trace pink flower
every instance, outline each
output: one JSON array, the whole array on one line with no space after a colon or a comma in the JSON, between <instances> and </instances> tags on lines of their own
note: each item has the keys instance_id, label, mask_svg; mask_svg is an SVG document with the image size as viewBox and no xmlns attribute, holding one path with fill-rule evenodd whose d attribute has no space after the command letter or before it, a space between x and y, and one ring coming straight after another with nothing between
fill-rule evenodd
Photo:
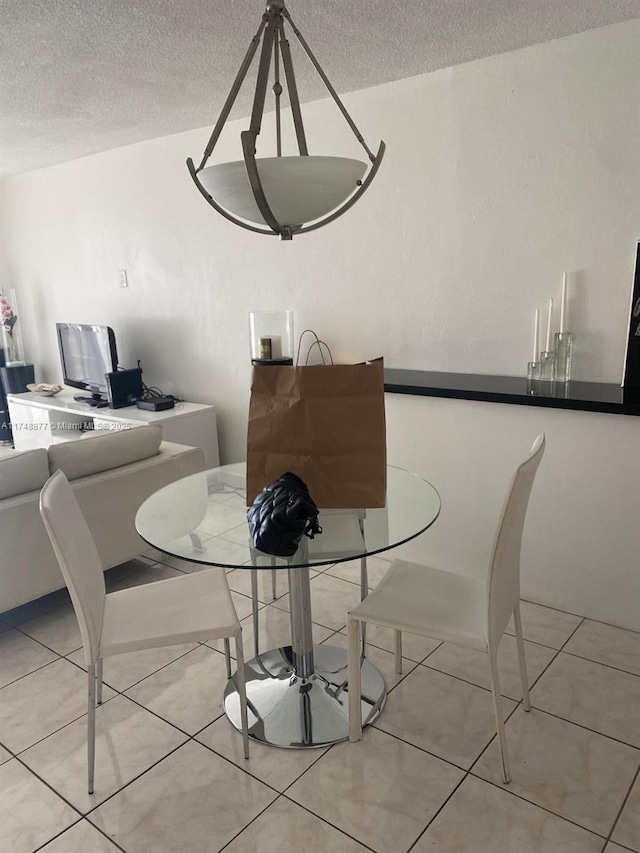
<instances>
[{"instance_id":1,"label":"pink flower","mask_svg":"<svg viewBox=\"0 0 640 853\"><path fill-rule=\"evenodd\" d=\"M0 311L3 322L11 319L13 315L13 311L12 307L6 297L0 297Z\"/></svg>"}]
</instances>

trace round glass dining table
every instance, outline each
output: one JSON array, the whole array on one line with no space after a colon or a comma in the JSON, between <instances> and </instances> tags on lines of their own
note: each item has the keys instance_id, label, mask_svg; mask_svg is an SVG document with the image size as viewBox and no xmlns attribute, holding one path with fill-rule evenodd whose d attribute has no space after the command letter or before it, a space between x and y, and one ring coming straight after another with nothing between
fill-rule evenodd
<instances>
[{"instance_id":1,"label":"round glass dining table","mask_svg":"<svg viewBox=\"0 0 640 853\"><path fill-rule=\"evenodd\" d=\"M304 536L294 556L280 559L258 551L252 546L246 515L246 470L244 462L207 470L176 481L155 492L139 507L135 522L138 533L147 543L163 552L191 562L228 569L252 570L254 637L255 656L245 664L250 737L267 744L292 748L324 746L348 738L348 690L346 650L326 644L312 644L312 586L309 569L360 559L363 580L361 592L366 595L366 558L410 541L430 527L440 512L440 499L434 487L419 476L399 468L388 465L386 506L382 508L341 509L320 509L319 522L324 532L311 540ZM291 644L262 652L258 648L257 570L271 570L276 566L288 569ZM385 682L377 669L363 657L361 670L363 726L372 722L382 710L386 696ZM224 711L236 728L241 729L239 701L235 674L225 689Z\"/></svg>"}]
</instances>

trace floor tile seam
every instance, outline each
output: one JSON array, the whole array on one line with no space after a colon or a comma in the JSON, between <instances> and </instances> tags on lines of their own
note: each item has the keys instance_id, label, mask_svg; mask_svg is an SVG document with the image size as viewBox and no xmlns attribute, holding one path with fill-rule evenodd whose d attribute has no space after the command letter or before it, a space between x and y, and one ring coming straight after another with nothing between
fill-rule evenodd
<instances>
[{"instance_id":1,"label":"floor tile seam","mask_svg":"<svg viewBox=\"0 0 640 853\"><path fill-rule=\"evenodd\" d=\"M582 619L589 618L581 614L551 606L552 605L543 604L529 599L521 598L520 600L529 604L551 610L555 612L561 613L572 616Z\"/></svg>"},{"instance_id":2,"label":"floor tile seam","mask_svg":"<svg viewBox=\"0 0 640 853\"><path fill-rule=\"evenodd\" d=\"M578 630L585 622L585 617L582 617L579 623L567 638L558 651L562 651L574 636Z\"/></svg>"},{"instance_id":3,"label":"floor tile seam","mask_svg":"<svg viewBox=\"0 0 640 853\"><path fill-rule=\"evenodd\" d=\"M96 706L96 711L110 702L118 696L121 696L159 719L163 722L190 738L189 733L181 729L176 725L162 717L158 714L126 694L126 691L120 691L103 681L103 684L113 691L114 695L109 697ZM15 758L25 752L61 731L68 726L76 722L86 716L89 711L85 710L83 712L37 740L17 752L9 751ZM86 674L87 670L81 667L73 661L68 661ZM96 724L98 723L96 714ZM142 683L138 681L136 684ZM126 688L127 690L132 688ZM221 716L223 712L218 716Z\"/></svg>"},{"instance_id":4,"label":"floor tile seam","mask_svg":"<svg viewBox=\"0 0 640 853\"><path fill-rule=\"evenodd\" d=\"M573 720L567 718L535 705L533 699L531 699L531 709L549 716L597 735L604 738L632 749L636 751L640 761L640 746L624 741L609 734L607 734Z\"/></svg>"},{"instance_id":5,"label":"floor tile seam","mask_svg":"<svg viewBox=\"0 0 640 853\"><path fill-rule=\"evenodd\" d=\"M109 841L113 844L115 848L123 853L127 853L128 852L112 838L108 836L98 827L89 821L85 816L81 816L80 820L71 825L37 848L33 853L38 853L53 841L57 839L66 832L82 822L86 822Z\"/></svg>"},{"instance_id":6,"label":"floor tile seam","mask_svg":"<svg viewBox=\"0 0 640 853\"><path fill-rule=\"evenodd\" d=\"M632 628L624 627L595 618L590 616L582 615L581 618L585 621L593 622L599 624L609 627L628 632L640 636L640 631ZM580 614L569 614L578 616Z\"/></svg>"},{"instance_id":7,"label":"floor tile seam","mask_svg":"<svg viewBox=\"0 0 640 853\"><path fill-rule=\"evenodd\" d=\"M164 717L159 713L151 709L124 692L119 694L129 701L133 703L143 710L149 713L164 723L170 726L189 739L192 739L196 736L181 728L176 723L172 722ZM223 709L220 714L211 720L195 734L198 734L225 714Z\"/></svg>"},{"instance_id":8,"label":"floor tile seam","mask_svg":"<svg viewBox=\"0 0 640 853\"><path fill-rule=\"evenodd\" d=\"M127 782L118 788L102 800L89 808L87 812L82 813L83 817L89 819L89 815L91 815L105 804L157 766L163 761L183 747L192 738L189 738L178 745L170 749L170 751L163 755ZM96 783L94 790L98 787L100 767L97 762L95 771Z\"/></svg>"},{"instance_id":9,"label":"floor tile seam","mask_svg":"<svg viewBox=\"0 0 640 853\"><path fill-rule=\"evenodd\" d=\"M28 772L36 778L50 790L77 814L79 815L79 819L82 819L83 815L82 811L69 800L49 782L17 755L15 758ZM79 821L73 821L75 822L69 826L73 825ZM50 842L53 839L49 839Z\"/></svg>"},{"instance_id":10,"label":"floor tile seam","mask_svg":"<svg viewBox=\"0 0 640 853\"><path fill-rule=\"evenodd\" d=\"M496 788L515 797L520 800L542 810L595 836L602 839L606 844L607 838L606 833L598 832L577 822L577 821L559 813L548 807L540 804L509 788L509 785L505 785L474 773L473 768L469 770L469 774L474 778L491 785Z\"/></svg>"},{"instance_id":11,"label":"floor tile seam","mask_svg":"<svg viewBox=\"0 0 640 853\"><path fill-rule=\"evenodd\" d=\"M213 747L206 743L196 739L208 726L206 726L196 734L188 738L198 745L205 748L217 757L222 759L234 768L244 773L270 790L276 793L278 797L284 793L271 784L256 775L244 766L250 759L245 759L242 764L238 764L223 753L218 751ZM307 772L307 768L290 784L293 784ZM323 757L324 753L317 756L319 757L309 766L311 767L315 765L319 759ZM236 730L234 726L234 732L241 738L241 732ZM225 712L215 719L214 723L223 716ZM251 754L251 739L249 751ZM279 747L271 747L276 750Z\"/></svg>"},{"instance_id":12,"label":"floor tile seam","mask_svg":"<svg viewBox=\"0 0 640 853\"><path fill-rule=\"evenodd\" d=\"M467 680L458 675L439 669L425 662L432 653L431 651L419 665L448 676L464 682L470 685L484 690L492 694L493 692L491 687L483 687L483 686ZM530 692L557 657L560 652L554 649L555 653L536 678L527 685ZM524 697L515 698L501 692L501 697L520 704L522 703ZM488 660L486 665L489 665ZM510 717L512 712L511 711L509 715Z\"/></svg>"},{"instance_id":13,"label":"floor tile seam","mask_svg":"<svg viewBox=\"0 0 640 853\"><path fill-rule=\"evenodd\" d=\"M13 753L15 757L19 757L24 753L43 742L49 738L57 734L64 729L86 716L87 716L87 711L86 708L83 712L64 723L57 728L36 740L32 743ZM100 706L96 706L97 709L111 701L117 697L113 696L103 701Z\"/></svg>"},{"instance_id":14,"label":"floor tile seam","mask_svg":"<svg viewBox=\"0 0 640 853\"><path fill-rule=\"evenodd\" d=\"M380 718L379 716L374 722L367 725L363 731L366 731L366 728L371 728L383 734L393 738L403 744L412 748L416 749L425 754L449 765L465 773L470 772L469 768L467 768L455 763L455 762L425 748L403 738L378 726L377 722ZM493 734L486 746L482 748L481 755L497 735ZM474 759L474 763L478 759Z\"/></svg>"},{"instance_id":15,"label":"floor tile seam","mask_svg":"<svg viewBox=\"0 0 640 853\"><path fill-rule=\"evenodd\" d=\"M585 655L569 651L564 648L560 652L566 655L600 665L601 666L606 667L615 671L630 675L640 679L640 673L631 671L615 665L606 663L600 660L596 660Z\"/></svg>"},{"instance_id":16,"label":"floor tile seam","mask_svg":"<svg viewBox=\"0 0 640 853\"><path fill-rule=\"evenodd\" d=\"M28 633L23 626L26 622L32 620L25 620L25 622L21 623L13 628L15 630L52 652L62 657L66 654L69 654L81 647L79 646L66 653L61 653L49 646L41 640ZM50 615L51 611L48 612L50 613L42 614L42 616ZM33 618L41 618L40 616Z\"/></svg>"},{"instance_id":17,"label":"floor tile seam","mask_svg":"<svg viewBox=\"0 0 640 853\"><path fill-rule=\"evenodd\" d=\"M607 847L610 843L619 846L621 850L625 851L625 853L640 853L640 850L631 848L617 841L609 839L605 842L605 846L603 849L602 853L605 853Z\"/></svg>"},{"instance_id":18,"label":"floor tile seam","mask_svg":"<svg viewBox=\"0 0 640 853\"><path fill-rule=\"evenodd\" d=\"M281 795L279 792L278 796L257 814L230 839L216 853L223 853L239 836L280 799Z\"/></svg>"},{"instance_id":19,"label":"floor tile seam","mask_svg":"<svg viewBox=\"0 0 640 853\"><path fill-rule=\"evenodd\" d=\"M470 770L465 770L462 777L450 793L440 805L432 817L422 831L408 849L407 853L411 853L431 825L437 818L460 788L470 774Z\"/></svg>"},{"instance_id":20,"label":"floor tile seam","mask_svg":"<svg viewBox=\"0 0 640 853\"><path fill-rule=\"evenodd\" d=\"M299 802L283 792L281 796L291 803L302 809L340 833L353 841L372 853L380 853L373 848L360 839L349 833L326 818L317 813L309 806Z\"/></svg>"},{"instance_id":21,"label":"floor tile seam","mask_svg":"<svg viewBox=\"0 0 640 853\"><path fill-rule=\"evenodd\" d=\"M1 691L17 683L27 677L61 660L65 660L64 656L59 655L58 653L55 653L57 658L40 665L7 683L0 686L0 699L1 697Z\"/></svg>"},{"instance_id":22,"label":"floor tile seam","mask_svg":"<svg viewBox=\"0 0 640 853\"><path fill-rule=\"evenodd\" d=\"M148 678L155 675L171 665L181 660L187 655L195 651L208 641L199 642L193 640L196 644L195 648L189 649L146 675L135 682L120 690L114 687L103 677L103 684L114 690L121 695L125 695L126 691L131 689L137 686L143 682ZM224 658L224 653L208 645L207 648L223 656ZM107 660L112 657L116 657L116 655L110 655L102 660ZM86 674L87 670L83 667L80 667ZM169 646L155 648L171 648Z\"/></svg>"},{"instance_id":23,"label":"floor tile seam","mask_svg":"<svg viewBox=\"0 0 640 853\"><path fill-rule=\"evenodd\" d=\"M607 843L612 840L612 843L619 843L612 839L612 838L624 810L629 800L631 793L636 782L640 777L640 765L637 770L616 816L608 836L607 839Z\"/></svg>"},{"instance_id":24,"label":"floor tile seam","mask_svg":"<svg viewBox=\"0 0 640 853\"><path fill-rule=\"evenodd\" d=\"M76 821L46 840L43 844L39 845L32 850L30 848L29 853L37 853L49 844L53 842L67 831L71 829L82 821L84 819L81 815L80 818Z\"/></svg>"},{"instance_id":25,"label":"floor tile seam","mask_svg":"<svg viewBox=\"0 0 640 853\"><path fill-rule=\"evenodd\" d=\"M417 665L429 670L453 678L468 685L482 690L492 695L493 692L491 687L485 687L470 681L457 675L437 669L433 666L431 666L423 661L423 662ZM514 702L518 705L522 702L522 697L516 698L500 693L501 698ZM512 712L508 713L510 717ZM394 685L393 689L398 685Z\"/></svg>"}]
</instances>

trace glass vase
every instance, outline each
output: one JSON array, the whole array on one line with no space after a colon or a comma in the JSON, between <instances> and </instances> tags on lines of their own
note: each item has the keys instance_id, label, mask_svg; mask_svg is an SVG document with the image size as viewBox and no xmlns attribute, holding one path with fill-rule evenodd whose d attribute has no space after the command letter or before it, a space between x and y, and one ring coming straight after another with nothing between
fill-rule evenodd
<instances>
[{"instance_id":1,"label":"glass vase","mask_svg":"<svg viewBox=\"0 0 640 853\"><path fill-rule=\"evenodd\" d=\"M545 351L540 353L540 380L549 383L555 381L555 351Z\"/></svg>"},{"instance_id":2,"label":"glass vase","mask_svg":"<svg viewBox=\"0 0 640 853\"><path fill-rule=\"evenodd\" d=\"M569 332L560 332L555 334L556 370L556 382L566 382L570 381L571 375L572 351L572 345L573 335Z\"/></svg>"},{"instance_id":3,"label":"glass vase","mask_svg":"<svg viewBox=\"0 0 640 853\"><path fill-rule=\"evenodd\" d=\"M20 322L15 289L10 289L7 296L0 293L0 320L1 344L4 351L5 365L8 367L25 364Z\"/></svg>"}]
</instances>

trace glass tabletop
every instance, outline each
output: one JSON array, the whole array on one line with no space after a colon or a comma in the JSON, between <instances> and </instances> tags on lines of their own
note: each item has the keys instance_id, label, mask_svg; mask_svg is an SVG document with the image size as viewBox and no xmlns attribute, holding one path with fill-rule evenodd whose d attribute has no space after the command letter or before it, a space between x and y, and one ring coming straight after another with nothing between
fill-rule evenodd
<instances>
[{"instance_id":1,"label":"glass tabletop","mask_svg":"<svg viewBox=\"0 0 640 853\"><path fill-rule=\"evenodd\" d=\"M253 549L246 516L245 463L237 463L204 471L173 482L154 493L140 506L135 521L137 532L150 545L173 556L197 563L228 568L252 568L252 557L258 567L271 568L272 558ZM319 520L323 532L312 540L304 539L294 557L284 558L289 568L336 563L382 552L414 538L432 525L440 512L440 498L435 488L419 476L394 466L387 466L387 504L385 508L339 509L320 509Z\"/></svg>"}]
</instances>

